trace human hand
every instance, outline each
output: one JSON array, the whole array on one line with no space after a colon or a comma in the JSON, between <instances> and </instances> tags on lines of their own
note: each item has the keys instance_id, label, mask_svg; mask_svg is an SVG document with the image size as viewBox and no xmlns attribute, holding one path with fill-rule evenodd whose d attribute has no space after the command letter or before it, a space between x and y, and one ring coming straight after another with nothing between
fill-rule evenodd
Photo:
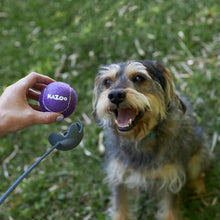
<instances>
[{"instance_id":1,"label":"human hand","mask_svg":"<svg viewBox=\"0 0 220 220\"><path fill-rule=\"evenodd\" d=\"M38 101L39 100L40 92L50 83L54 82L54 80L46 76L35 73L30 73L30 74L11 85L5 89L3 93L0 97L0 137L8 133L16 131L35 124L49 124L58 121L62 121L64 117L61 113L47 112L41 112L39 106L31 104L27 101L30 99Z\"/></svg>"}]
</instances>

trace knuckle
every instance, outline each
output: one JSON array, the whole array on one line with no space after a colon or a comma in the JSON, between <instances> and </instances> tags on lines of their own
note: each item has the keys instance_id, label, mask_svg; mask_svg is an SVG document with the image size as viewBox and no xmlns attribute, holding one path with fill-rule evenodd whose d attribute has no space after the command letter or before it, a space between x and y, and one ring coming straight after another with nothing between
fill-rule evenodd
<instances>
[{"instance_id":1,"label":"knuckle","mask_svg":"<svg viewBox=\"0 0 220 220\"><path fill-rule=\"evenodd\" d=\"M31 72L29 75L29 77L34 78L36 78L39 74L35 72Z\"/></svg>"}]
</instances>

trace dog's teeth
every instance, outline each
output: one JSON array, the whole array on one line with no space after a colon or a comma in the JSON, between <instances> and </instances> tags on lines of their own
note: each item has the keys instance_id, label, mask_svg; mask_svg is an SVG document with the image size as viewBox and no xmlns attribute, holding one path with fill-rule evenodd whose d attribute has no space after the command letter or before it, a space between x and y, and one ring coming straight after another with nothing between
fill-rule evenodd
<instances>
[{"instance_id":1,"label":"dog's teeth","mask_svg":"<svg viewBox=\"0 0 220 220\"><path fill-rule=\"evenodd\" d=\"M125 126L121 126L121 128L128 128L130 126L128 125L123 125Z\"/></svg>"},{"instance_id":2,"label":"dog's teeth","mask_svg":"<svg viewBox=\"0 0 220 220\"><path fill-rule=\"evenodd\" d=\"M118 125L118 121L116 119L115 121L116 125Z\"/></svg>"},{"instance_id":3,"label":"dog's teeth","mask_svg":"<svg viewBox=\"0 0 220 220\"><path fill-rule=\"evenodd\" d=\"M130 119L129 122L129 127L132 123L132 119Z\"/></svg>"}]
</instances>

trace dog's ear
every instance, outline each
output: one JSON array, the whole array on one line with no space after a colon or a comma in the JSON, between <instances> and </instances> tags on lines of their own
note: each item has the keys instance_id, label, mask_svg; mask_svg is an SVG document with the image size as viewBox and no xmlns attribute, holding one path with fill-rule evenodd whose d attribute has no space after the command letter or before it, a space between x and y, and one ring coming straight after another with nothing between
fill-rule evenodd
<instances>
[{"instance_id":1,"label":"dog's ear","mask_svg":"<svg viewBox=\"0 0 220 220\"><path fill-rule=\"evenodd\" d=\"M161 64L156 61L144 61L146 62L141 62L146 68L148 72L152 79L156 81L160 84L164 91L166 90L167 84L166 75L165 77L164 72L166 72L166 70Z\"/></svg>"},{"instance_id":2,"label":"dog's ear","mask_svg":"<svg viewBox=\"0 0 220 220\"><path fill-rule=\"evenodd\" d=\"M160 84L164 91L166 95L166 98L167 106L172 106L171 102L172 104L175 100L176 105L178 103L179 108L184 114L186 111L186 107L185 105L177 93L176 93L173 81L172 76L168 70L159 62L155 61L145 61L147 62L142 62L142 63L146 68L148 72L152 79L156 81Z\"/></svg>"},{"instance_id":3,"label":"dog's ear","mask_svg":"<svg viewBox=\"0 0 220 220\"><path fill-rule=\"evenodd\" d=\"M172 93L174 97L173 98L176 98L178 101L179 106L178 104L180 110L185 114L187 108L186 107L186 106L178 94L176 93L175 88L173 82L172 76L170 72L160 63L156 62L156 64L157 68L161 70L163 73L168 82L168 84L170 88L167 88L171 91L169 92ZM172 98L172 94L171 97Z\"/></svg>"}]
</instances>

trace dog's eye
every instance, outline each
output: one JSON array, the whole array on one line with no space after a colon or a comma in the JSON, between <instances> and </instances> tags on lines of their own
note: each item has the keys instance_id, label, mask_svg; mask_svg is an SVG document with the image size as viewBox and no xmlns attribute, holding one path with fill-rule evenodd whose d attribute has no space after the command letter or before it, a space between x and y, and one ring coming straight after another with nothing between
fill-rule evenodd
<instances>
[{"instance_id":1,"label":"dog's eye","mask_svg":"<svg viewBox=\"0 0 220 220\"><path fill-rule=\"evenodd\" d=\"M105 80L104 78L103 85L107 88L109 88L111 86L112 80L110 78L106 78Z\"/></svg>"},{"instance_id":2,"label":"dog's eye","mask_svg":"<svg viewBox=\"0 0 220 220\"><path fill-rule=\"evenodd\" d=\"M142 75L138 74L136 75L132 78L132 81L135 83L140 83L146 80L146 77Z\"/></svg>"}]
</instances>

